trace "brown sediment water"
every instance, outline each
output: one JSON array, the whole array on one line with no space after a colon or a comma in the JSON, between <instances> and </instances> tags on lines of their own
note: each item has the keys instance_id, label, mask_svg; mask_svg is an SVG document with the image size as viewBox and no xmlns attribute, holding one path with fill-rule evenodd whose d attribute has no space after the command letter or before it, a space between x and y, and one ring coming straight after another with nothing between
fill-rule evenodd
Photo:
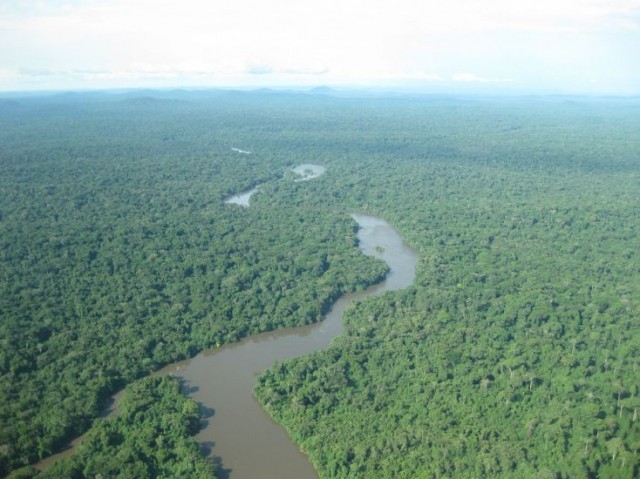
<instances>
[{"instance_id":1,"label":"brown sediment water","mask_svg":"<svg viewBox=\"0 0 640 479\"><path fill-rule=\"evenodd\" d=\"M184 378L187 393L200 404L206 417L204 426L196 437L208 453L221 467L220 476L232 479L293 479L318 478L316 473L305 454L292 441L281 426L274 422L262 409L252 392L257 375L275 363L309 354L327 348L332 340L343 331L342 315L345 309L352 303L383 292L403 289L413 284L418 256L389 224L381 218L360 214L352 214L359 227L358 236L360 249L366 254L384 260L390 267L390 272L384 280L362 291L344 295L337 300L321 322L298 328L287 328L252 336L236 343L204 351L191 359L175 363L157 371L156 375L172 374ZM58 459L73 453L73 446L61 453L46 459L36 466L43 470Z\"/></svg>"}]
</instances>

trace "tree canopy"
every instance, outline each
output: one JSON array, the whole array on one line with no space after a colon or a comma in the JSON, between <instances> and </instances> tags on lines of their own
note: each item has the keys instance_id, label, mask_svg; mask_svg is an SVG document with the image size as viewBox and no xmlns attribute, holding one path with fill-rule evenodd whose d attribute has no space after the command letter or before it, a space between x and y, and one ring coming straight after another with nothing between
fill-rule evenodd
<instances>
[{"instance_id":1,"label":"tree canopy","mask_svg":"<svg viewBox=\"0 0 640 479\"><path fill-rule=\"evenodd\" d=\"M359 253L350 211L368 212L386 218L421 255L415 286L356 304L347 314L347 331L329 350L275 366L259 378L255 392L265 408L309 455L321 477L636 477L639 465L638 374L640 291L640 219L637 208L640 188L640 120L638 99L540 98L346 98L275 92L150 92L146 94L89 94L17 99L0 107L0 430L0 474L49 455L91 426L113 392L128 384L160 402L176 385L147 390L136 382L160 366L256 332L317 321L337 296L379 280L386 271L382 264ZM294 182L289 169L306 162L327 167L326 173L312 181ZM223 203L224 198L261 184L248 209ZM180 465L193 451L185 446L172 461ZM156 467L131 460L132 467ZM96 432L111 427L99 421ZM144 457L162 456L161 448ZM83 470L95 461L86 456Z\"/></svg>"}]
</instances>

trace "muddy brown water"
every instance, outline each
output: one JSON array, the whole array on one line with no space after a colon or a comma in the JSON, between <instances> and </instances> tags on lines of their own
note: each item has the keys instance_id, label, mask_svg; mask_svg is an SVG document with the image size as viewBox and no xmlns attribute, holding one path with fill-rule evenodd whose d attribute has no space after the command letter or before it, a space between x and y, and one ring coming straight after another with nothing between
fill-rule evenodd
<instances>
[{"instance_id":1,"label":"muddy brown water","mask_svg":"<svg viewBox=\"0 0 640 479\"><path fill-rule=\"evenodd\" d=\"M233 479L295 479L318 478L316 473L305 454L292 441L281 426L275 423L262 409L252 392L257 376L276 362L306 355L326 348L343 330L342 316L345 309L354 302L388 291L403 289L413 284L418 254L404 242L397 232L383 219L368 215L352 214L359 225L358 237L360 249L366 254L382 259L390 265L390 272L385 280L360 292L345 295L338 299L322 321L305 327L282 329L249 337L239 342L205 351L191 359L172 364L153 374L173 374L184 379L187 393L201 405L206 417L204 426L196 438L221 469L221 476ZM52 462L50 457L38 465L45 468ZM61 453L65 455L72 453L71 449Z\"/></svg>"}]
</instances>

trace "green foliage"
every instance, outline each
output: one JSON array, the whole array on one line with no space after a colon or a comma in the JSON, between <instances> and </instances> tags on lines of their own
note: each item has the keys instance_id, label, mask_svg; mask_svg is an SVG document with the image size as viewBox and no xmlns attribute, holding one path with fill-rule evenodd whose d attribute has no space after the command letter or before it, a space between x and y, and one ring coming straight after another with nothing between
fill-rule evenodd
<instances>
[{"instance_id":1,"label":"green foliage","mask_svg":"<svg viewBox=\"0 0 640 479\"><path fill-rule=\"evenodd\" d=\"M359 304L348 313L348 332L327 351L276 366L260 379L256 391L264 406L308 453L322 477L637 477L639 466L638 372L640 293L640 221L637 211L640 187L640 118L637 99L464 99L442 98L346 99L275 93L175 93L143 98L103 95L22 100L0 112L0 441L0 472L43 458L89 426L113 391L163 364L255 332L316 321L336 296L380 279L385 267L357 252L350 210L378 214L391 222L422 254L414 287ZM310 182L292 182L287 169L305 162L326 165L328 173ZM224 197L263 184L248 209L223 204ZM249 156L232 151L233 146L253 152Z\"/></svg>"},{"instance_id":2,"label":"green foliage","mask_svg":"<svg viewBox=\"0 0 640 479\"><path fill-rule=\"evenodd\" d=\"M166 364L253 333L316 322L337 296L375 281L385 273L384 265L363 256L355 247L355 223L345 213L268 206L257 194L250 209L223 203L224 197L262 182L293 183L281 177L295 162L276 146L266 146L258 131L264 127L264 118L245 112L246 105L219 98L204 103L128 101L107 96L99 101L56 98L25 100L16 111L0 111L0 344L0 473L46 457L88 428L111 394L126 384ZM245 156L231 150L235 145L263 152Z\"/></svg>"},{"instance_id":3,"label":"green foliage","mask_svg":"<svg viewBox=\"0 0 640 479\"><path fill-rule=\"evenodd\" d=\"M633 131L640 127L635 102L450 102L446 114L429 101L404 110L383 129L376 121L395 111L368 117L372 142L380 144L379 154L343 165L337 180L304 197L305 203L371 211L390 220L423 256L414 288L366 301L348 312L348 334L336 341L330 350L278 365L262 375L255 392L265 407L306 451L322 477L637 477L640 460L638 456L638 368L640 341L637 326L640 292L638 192L640 188L640 141ZM384 151L391 136L399 154Z\"/></svg>"},{"instance_id":4,"label":"green foliage","mask_svg":"<svg viewBox=\"0 0 640 479\"><path fill-rule=\"evenodd\" d=\"M171 377L147 377L128 386L120 403L120 411L117 416L98 421L90 431L74 455L58 462L38 477L47 478L91 478L98 477L123 478L215 478L214 466L201 455L197 444L192 437L199 428L199 413L197 403L181 394L179 380Z\"/></svg>"}]
</instances>

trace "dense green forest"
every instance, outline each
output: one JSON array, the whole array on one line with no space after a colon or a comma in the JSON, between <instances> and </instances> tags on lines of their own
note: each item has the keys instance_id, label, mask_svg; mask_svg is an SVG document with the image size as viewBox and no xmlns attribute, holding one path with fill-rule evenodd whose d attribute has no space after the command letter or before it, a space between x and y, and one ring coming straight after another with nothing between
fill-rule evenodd
<instances>
[{"instance_id":1,"label":"dense green forest","mask_svg":"<svg viewBox=\"0 0 640 479\"><path fill-rule=\"evenodd\" d=\"M303 202L365 209L388 219L422 253L415 288L368 300L347 312L348 331L329 350L273 367L261 377L256 392L266 408L307 452L322 477L593 477L630 478L639 476L640 344L640 212L640 106L637 102L551 101L451 104L446 114L422 103L410 111L400 139L396 130L373 129L382 145L390 144L382 133L401 145L399 154L385 152L345 165L346 173Z\"/></svg>"},{"instance_id":2,"label":"dense green forest","mask_svg":"<svg viewBox=\"0 0 640 479\"><path fill-rule=\"evenodd\" d=\"M160 477L165 478L215 478L214 466L201 455L198 445L191 436L198 430L200 421L198 405L181 393L178 379L166 376L162 378L148 377L127 388L119 404L118 414L114 417L97 422L72 456L55 464L39 477L54 479L66 479L104 477L128 479ZM35 471L26 469L17 473L29 478Z\"/></svg>"},{"instance_id":3,"label":"dense green forest","mask_svg":"<svg viewBox=\"0 0 640 479\"><path fill-rule=\"evenodd\" d=\"M280 92L141 92L126 94L85 94L4 100L0 110L0 474L47 456L90 426L114 391L126 384L164 405L164 395L175 397L176 386L152 387L138 380L161 365L256 332L317 321L336 296L380 279L384 266L359 254L350 210L376 214L388 220L422 255L414 287L361 302L347 312L347 331L329 350L274 366L259 379L255 394L309 455L321 477L635 477L639 474L640 312L640 100L634 99L538 98L341 98ZM309 182L292 182L288 169L304 162L327 166L326 174ZM65 468L106 467L95 443ZM98 421L89 437L105 437L121 426L134 445L136 427ZM223 203L224 197L261 184L248 209ZM192 447L176 448L175 468L189 460ZM131 467L150 467L164 453L159 449Z\"/></svg>"},{"instance_id":4,"label":"dense green forest","mask_svg":"<svg viewBox=\"0 0 640 479\"><path fill-rule=\"evenodd\" d=\"M5 104L0 117L0 263L0 472L46 457L89 427L114 391L160 366L256 332L317 321L336 296L378 280L385 272L383 265L364 257L355 246L355 224L346 214L260 205L260 194L250 210L222 203L226 196L262 182L283 178L289 167L300 164L302 157L288 149L260 144L270 139L266 111L252 120L251 106L236 101L233 94L203 104L163 100L65 96ZM237 146L259 150L261 154L245 155L231 150Z\"/></svg>"}]
</instances>

